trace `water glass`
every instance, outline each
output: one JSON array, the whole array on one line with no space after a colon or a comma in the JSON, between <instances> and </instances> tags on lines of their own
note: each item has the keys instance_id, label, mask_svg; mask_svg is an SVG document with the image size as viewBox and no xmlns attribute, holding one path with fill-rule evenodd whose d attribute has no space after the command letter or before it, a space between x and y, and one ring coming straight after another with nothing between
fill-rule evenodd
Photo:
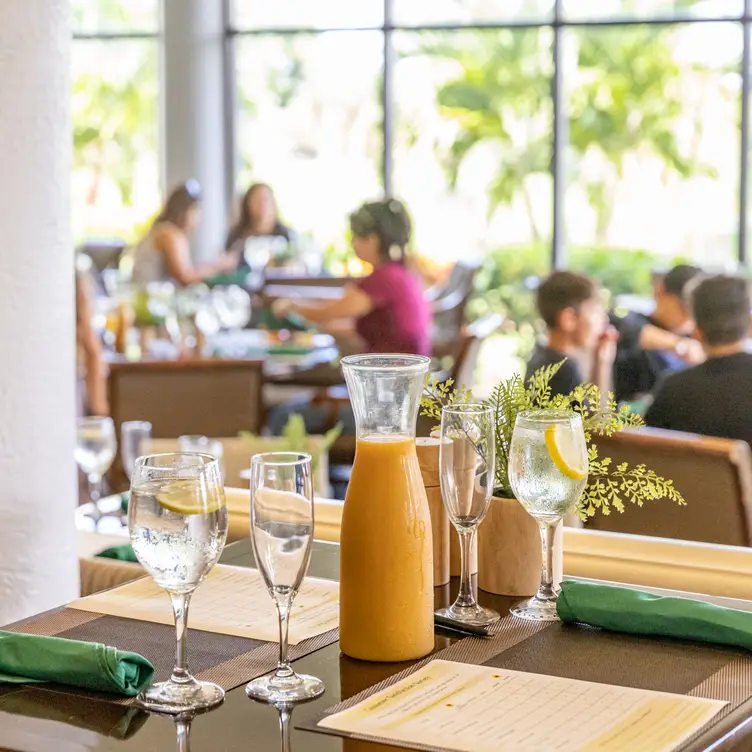
<instances>
[{"instance_id":1,"label":"water glass","mask_svg":"<svg viewBox=\"0 0 752 752\"><path fill-rule=\"evenodd\" d=\"M135 464L137 458L143 454L142 449L145 443L151 439L152 425L149 421L127 421L122 423L121 428L121 439L120 443L121 455L121 459L124 471L129 480L131 479Z\"/></svg>"},{"instance_id":2,"label":"water glass","mask_svg":"<svg viewBox=\"0 0 752 752\"><path fill-rule=\"evenodd\" d=\"M102 494L102 478L111 466L117 450L117 444L114 423L110 417L92 416L79 418L77 422L77 441L75 449L75 459L82 472L86 475L88 483L90 500L96 505Z\"/></svg>"},{"instance_id":3,"label":"water glass","mask_svg":"<svg viewBox=\"0 0 752 752\"><path fill-rule=\"evenodd\" d=\"M510 450L509 471L510 485L517 499L540 526L543 555L541 585L536 595L512 609L511 613L520 618L536 621L557 621L556 606L559 591L554 582L555 536L564 515L575 507L587 483L588 467L588 456L581 415L570 410L533 410L519 413L516 419Z\"/></svg>"},{"instance_id":4,"label":"water glass","mask_svg":"<svg viewBox=\"0 0 752 752\"><path fill-rule=\"evenodd\" d=\"M176 661L170 680L152 685L138 696L138 702L148 710L176 714L216 705L224 699L224 691L217 685L196 680L189 671L187 660L187 630L188 610L192 594L218 560L226 541L228 521L224 490L216 458L208 455L192 453L171 453L137 458L132 478L128 520L131 542L138 560L159 586L168 591L174 611L176 630Z\"/></svg>"},{"instance_id":5,"label":"water glass","mask_svg":"<svg viewBox=\"0 0 752 752\"><path fill-rule=\"evenodd\" d=\"M194 452L208 454L216 458L220 466L220 472L224 478L223 457L223 446L221 441L217 439L212 439L202 435L183 435L178 438L178 447L181 452Z\"/></svg>"},{"instance_id":6,"label":"water glass","mask_svg":"<svg viewBox=\"0 0 752 752\"><path fill-rule=\"evenodd\" d=\"M324 693L324 684L316 677L295 674L288 660L288 631L292 604L305 575L310 561L314 527L314 496L310 455L293 453L268 453L253 455L251 462L251 492L250 529L252 546L258 567L278 613L280 645L278 666L273 674L258 678L246 685L246 694L253 699L279 705L311 700Z\"/></svg>"},{"instance_id":7,"label":"water glass","mask_svg":"<svg viewBox=\"0 0 752 752\"><path fill-rule=\"evenodd\" d=\"M477 603L472 588L470 572L470 556L477 529L487 513L493 490L495 463L495 434L492 408L476 403L446 405L442 410L440 454L440 482L443 502L449 517L459 536L461 556L461 578L458 596L453 605L435 612L440 616L474 626L485 626L498 620L501 616L495 611L484 608Z\"/></svg>"}]
</instances>

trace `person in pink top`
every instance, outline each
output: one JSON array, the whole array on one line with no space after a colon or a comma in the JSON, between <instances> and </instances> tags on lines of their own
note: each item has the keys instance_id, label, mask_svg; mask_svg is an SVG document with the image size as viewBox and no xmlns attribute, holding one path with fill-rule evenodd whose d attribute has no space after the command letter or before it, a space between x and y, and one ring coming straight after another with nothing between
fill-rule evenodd
<instances>
[{"instance_id":1,"label":"person in pink top","mask_svg":"<svg viewBox=\"0 0 752 752\"><path fill-rule=\"evenodd\" d=\"M291 312L335 333L334 324L344 319L350 321L347 330L348 350L353 352L392 353L430 355L431 316L420 279L408 268L406 250L411 234L411 222L403 204L394 199L363 204L350 218L354 250L359 259L371 265L373 270L369 275L347 286L341 299L318 306L280 299L272 307L273 314L281 318ZM268 427L273 435L279 434L293 412L303 415L308 433L321 433L331 417L329 406L296 399L271 408L268 418ZM345 433L354 434L355 426L350 404L340 404L338 418L343 424ZM336 332L339 342L343 339L341 326Z\"/></svg>"},{"instance_id":2,"label":"person in pink top","mask_svg":"<svg viewBox=\"0 0 752 752\"><path fill-rule=\"evenodd\" d=\"M350 320L349 335L358 343L351 349L374 353L400 353L430 355L430 312L421 281L407 266L406 248L411 236L411 223L405 207L396 198L363 204L350 218L353 248L358 258L371 266L374 270L368 276L348 285L340 299L318 306L287 300L276 300L272 310L278 318L293 312L318 325L325 327L343 319Z\"/></svg>"}]
</instances>

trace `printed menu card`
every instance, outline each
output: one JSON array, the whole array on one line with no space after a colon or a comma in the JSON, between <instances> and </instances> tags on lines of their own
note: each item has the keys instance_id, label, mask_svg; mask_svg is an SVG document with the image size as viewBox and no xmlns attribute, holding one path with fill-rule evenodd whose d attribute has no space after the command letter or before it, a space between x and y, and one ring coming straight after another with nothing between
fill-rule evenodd
<instances>
[{"instance_id":1,"label":"printed menu card","mask_svg":"<svg viewBox=\"0 0 752 752\"><path fill-rule=\"evenodd\" d=\"M192 597L189 620L189 628L217 633L273 642L279 639L278 620L275 607L259 571L251 568L217 565L208 575ZM150 577L145 577L115 588L68 603L69 608L168 625L175 623L169 597ZM306 577L292 605L289 629L289 643L294 645L304 640L337 628L339 617L339 590L337 581Z\"/></svg>"},{"instance_id":2,"label":"printed menu card","mask_svg":"<svg viewBox=\"0 0 752 752\"><path fill-rule=\"evenodd\" d=\"M714 700L438 660L434 660L416 672L347 709L329 716L318 723L319 728L401 744L464 752L538 752L543 749L566 752L672 752L716 715L727 703Z\"/></svg>"}]
</instances>

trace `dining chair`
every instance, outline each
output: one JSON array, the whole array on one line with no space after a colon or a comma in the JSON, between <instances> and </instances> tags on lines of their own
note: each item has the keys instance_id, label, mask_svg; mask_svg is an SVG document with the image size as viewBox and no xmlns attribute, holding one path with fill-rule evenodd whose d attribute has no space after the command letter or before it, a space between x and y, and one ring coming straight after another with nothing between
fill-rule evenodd
<instances>
[{"instance_id":1,"label":"dining chair","mask_svg":"<svg viewBox=\"0 0 752 752\"><path fill-rule=\"evenodd\" d=\"M433 322L432 344L435 355L441 357L445 355L456 355L460 334L467 321L467 306L474 290L476 277L481 265L478 261L458 261L444 284L428 290L425 295L430 304Z\"/></svg>"},{"instance_id":2,"label":"dining chair","mask_svg":"<svg viewBox=\"0 0 752 752\"><path fill-rule=\"evenodd\" d=\"M241 431L259 432L261 428L262 410L262 360L248 360L194 359L196 360L117 362L110 364L108 387L112 416L118 429L122 422L132 420L145 420L152 423L152 436L156 438L174 438L187 434L199 434L211 437L234 436Z\"/></svg>"},{"instance_id":3,"label":"dining chair","mask_svg":"<svg viewBox=\"0 0 752 752\"><path fill-rule=\"evenodd\" d=\"M739 546L752 546L752 451L746 442L650 428L624 430L609 437L594 437L601 457L610 457L612 469L625 461L631 466L645 464L659 475L671 479L687 501L685 507L664 499L646 502L642 507L627 503L624 513L613 510L608 516L598 512L585 523L586 529L607 531Z\"/></svg>"}]
</instances>

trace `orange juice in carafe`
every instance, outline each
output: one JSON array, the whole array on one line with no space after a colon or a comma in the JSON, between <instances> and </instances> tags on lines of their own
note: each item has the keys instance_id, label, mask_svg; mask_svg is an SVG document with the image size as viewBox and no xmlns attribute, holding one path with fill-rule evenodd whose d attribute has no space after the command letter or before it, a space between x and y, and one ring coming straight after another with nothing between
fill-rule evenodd
<instances>
[{"instance_id":1,"label":"orange juice in carafe","mask_svg":"<svg viewBox=\"0 0 752 752\"><path fill-rule=\"evenodd\" d=\"M373 355L344 358L343 364L358 427L355 461L345 501L341 532L340 613L340 645L343 653L354 658L375 661L399 661L420 658L430 653L434 644L433 621L433 574L430 514L415 447L415 421L429 359L418 356Z\"/></svg>"}]
</instances>

